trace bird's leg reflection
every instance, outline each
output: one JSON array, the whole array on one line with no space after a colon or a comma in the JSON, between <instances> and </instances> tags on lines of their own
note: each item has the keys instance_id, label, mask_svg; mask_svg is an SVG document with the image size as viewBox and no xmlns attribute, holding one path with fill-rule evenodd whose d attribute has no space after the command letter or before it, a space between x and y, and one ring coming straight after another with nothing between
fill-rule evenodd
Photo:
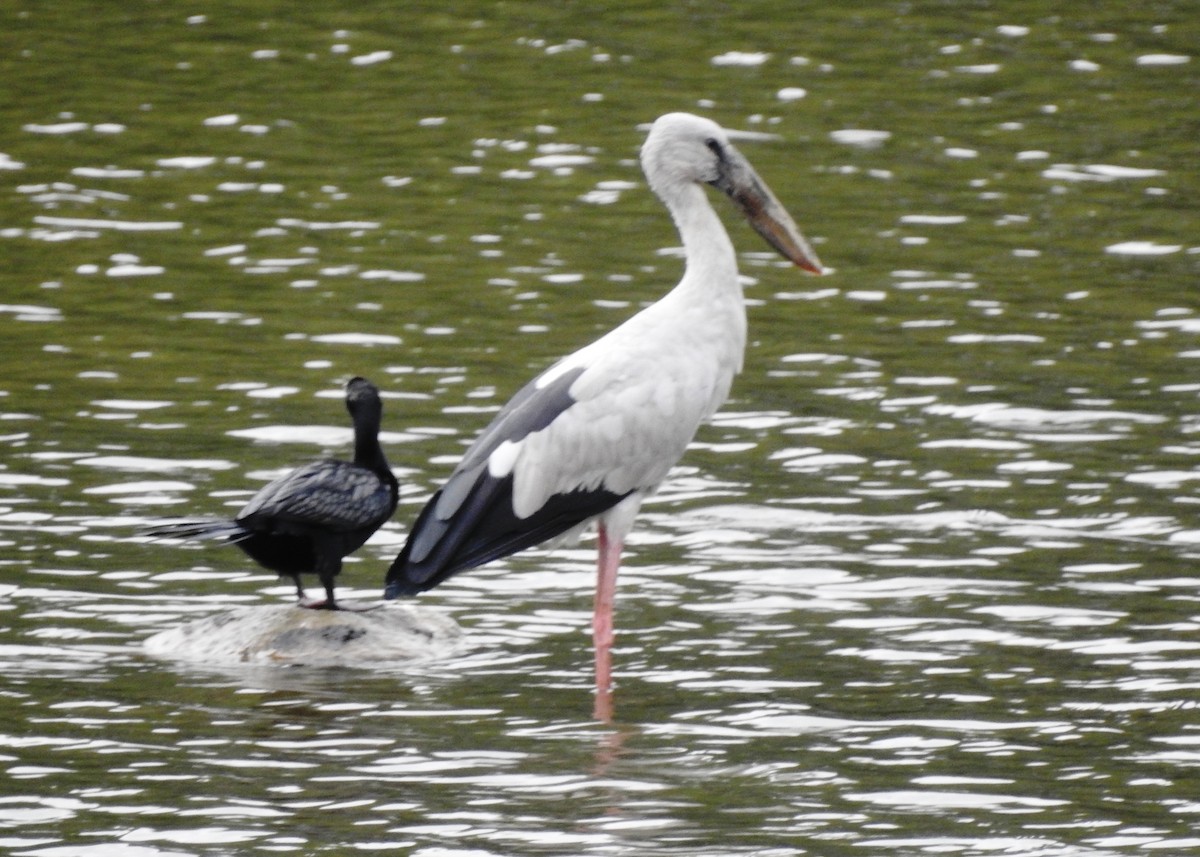
<instances>
[{"instance_id":1,"label":"bird's leg reflection","mask_svg":"<svg viewBox=\"0 0 1200 857\"><path fill-rule=\"evenodd\" d=\"M605 731L596 746L594 758L594 765L591 771L592 776L598 779L605 779L611 776L611 768L626 752L625 743L629 737L640 733L640 729L626 725ZM613 805L608 807L609 814L617 812L619 799L624 796L625 792L615 792Z\"/></svg>"}]
</instances>

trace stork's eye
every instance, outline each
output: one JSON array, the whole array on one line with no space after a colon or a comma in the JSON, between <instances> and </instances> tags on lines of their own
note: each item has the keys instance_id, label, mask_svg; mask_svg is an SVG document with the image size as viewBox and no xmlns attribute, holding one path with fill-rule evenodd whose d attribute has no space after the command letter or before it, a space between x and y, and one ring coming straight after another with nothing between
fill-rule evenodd
<instances>
[{"instance_id":1,"label":"stork's eye","mask_svg":"<svg viewBox=\"0 0 1200 857\"><path fill-rule=\"evenodd\" d=\"M708 138L705 142L705 144L716 156L720 161L724 161L725 157L725 153L719 141L714 138Z\"/></svg>"}]
</instances>

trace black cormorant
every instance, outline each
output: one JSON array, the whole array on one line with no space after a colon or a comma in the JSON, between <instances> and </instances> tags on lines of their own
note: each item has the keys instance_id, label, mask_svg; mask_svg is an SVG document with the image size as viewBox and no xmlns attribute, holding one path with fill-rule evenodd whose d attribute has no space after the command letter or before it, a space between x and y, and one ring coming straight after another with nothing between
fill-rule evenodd
<instances>
[{"instance_id":1,"label":"black cormorant","mask_svg":"<svg viewBox=\"0 0 1200 857\"><path fill-rule=\"evenodd\" d=\"M378 440L383 408L377 387L359 376L346 383L346 406L354 424L355 446L354 461L320 460L299 468L263 487L232 520L194 519L163 524L146 530L148 536L177 538L218 538L236 544L262 566L294 579L301 607L339 609L334 596L335 577L340 573L343 558L360 547L394 512L398 498L398 485ZM317 574L327 595L322 601L306 601L300 575Z\"/></svg>"}]
</instances>

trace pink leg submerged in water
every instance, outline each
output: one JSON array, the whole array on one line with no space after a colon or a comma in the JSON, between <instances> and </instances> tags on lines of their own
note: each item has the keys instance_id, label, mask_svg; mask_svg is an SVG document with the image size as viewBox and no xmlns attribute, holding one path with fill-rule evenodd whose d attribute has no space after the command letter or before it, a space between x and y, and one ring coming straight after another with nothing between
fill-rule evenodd
<instances>
[{"instance_id":1,"label":"pink leg submerged in water","mask_svg":"<svg viewBox=\"0 0 1200 857\"><path fill-rule=\"evenodd\" d=\"M616 585L623 543L621 539L611 537L603 523L599 528L599 552L593 623L593 636L595 659L596 694L594 712L596 718L605 722L611 721L613 712L612 695L612 667L611 650L614 638L614 627L613 616Z\"/></svg>"}]
</instances>

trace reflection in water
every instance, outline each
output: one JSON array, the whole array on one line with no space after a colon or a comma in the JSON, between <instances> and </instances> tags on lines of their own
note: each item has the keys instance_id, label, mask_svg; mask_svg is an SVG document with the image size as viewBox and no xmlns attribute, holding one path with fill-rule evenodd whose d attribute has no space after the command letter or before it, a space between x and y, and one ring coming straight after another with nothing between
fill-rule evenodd
<instances>
[{"instance_id":1,"label":"reflection in water","mask_svg":"<svg viewBox=\"0 0 1200 857\"><path fill-rule=\"evenodd\" d=\"M1181 4L1114 6L1048 18L1042 5L837 7L789 14L656 6L581 17L535 6L410 8L403 19L371 4L284 18L254 2L232 10L79 8L67 1L9 13L0 65L13 92L2 146L5 371L0 389L0 720L0 851L39 857L156 857L272 853L772 855L884 853L1048 856L1196 852L1197 536L1195 143L1196 21ZM531 552L457 578L420 603L461 623L471 646L444 660L352 670L165 664L144 654L144 639L197 618L287 598L288 588L243 562L181 549L150 558L136 528L181 505L236 508L274 476L283 443L317 457L345 453L348 433L328 426L329 395L355 373L378 379L395 418L383 440L404 486L399 514L346 564L347 597L373 600L416 512L487 419L532 371L620 323L678 278L680 252L637 173L638 124L682 108L748 132L742 145L838 268L819 284L797 284L765 253L739 257L753 336L733 401L701 435L639 521L620 591L615 722L593 723L587 626L594 545Z\"/></svg>"}]
</instances>

